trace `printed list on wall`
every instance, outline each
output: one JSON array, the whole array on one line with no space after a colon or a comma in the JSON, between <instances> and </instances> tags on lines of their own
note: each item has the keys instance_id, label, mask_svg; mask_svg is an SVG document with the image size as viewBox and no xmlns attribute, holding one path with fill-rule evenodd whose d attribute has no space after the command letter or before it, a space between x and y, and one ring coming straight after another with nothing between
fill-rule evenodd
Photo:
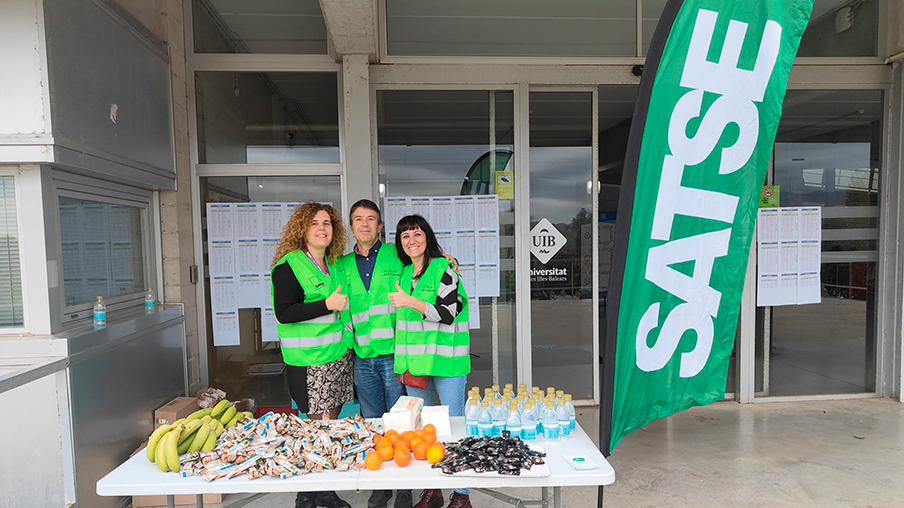
<instances>
[{"instance_id":1,"label":"printed list on wall","mask_svg":"<svg viewBox=\"0 0 904 508\"><path fill-rule=\"evenodd\" d=\"M270 286L270 266L283 227L300 203L207 203L208 253L214 346L232 346L240 344L238 308L261 308L262 342L278 341L275 316L271 301Z\"/></svg>"},{"instance_id":2,"label":"printed list on wall","mask_svg":"<svg viewBox=\"0 0 904 508\"><path fill-rule=\"evenodd\" d=\"M410 214L418 214L425 218L431 226L443 251L458 259L460 275L469 301L470 328L480 328L478 304L478 297L498 297L500 293L500 270L499 207L497 195L477 195L473 196L398 197L385 197L383 211L387 243L395 243L396 225L401 218Z\"/></svg>"},{"instance_id":3,"label":"printed list on wall","mask_svg":"<svg viewBox=\"0 0 904 508\"><path fill-rule=\"evenodd\" d=\"M757 228L757 307L821 303L821 207L783 207L779 208L762 208L758 209Z\"/></svg>"}]
</instances>

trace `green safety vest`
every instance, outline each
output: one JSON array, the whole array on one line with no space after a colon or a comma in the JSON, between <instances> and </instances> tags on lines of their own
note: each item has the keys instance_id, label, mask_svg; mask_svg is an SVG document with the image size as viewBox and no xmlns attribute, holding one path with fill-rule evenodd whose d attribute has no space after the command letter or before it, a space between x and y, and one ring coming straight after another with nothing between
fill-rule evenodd
<instances>
[{"instance_id":1,"label":"green safety vest","mask_svg":"<svg viewBox=\"0 0 904 508\"><path fill-rule=\"evenodd\" d=\"M389 302L388 293L396 291L395 285L400 279L403 266L398 257L395 245L383 243L378 251L369 291L365 286L357 267L354 252L345 255L340 260L345 272L349 297L351 321L354 328L354 348L357 356L361 358L370 358L393 353L396 321L396 310Z\"/></svg>"},{"instance_id":2,"label":"green safety vest","mask_svg":"<svg viewBox=\"0 0 904 508\"><path fill-rule=\"evenodd\" d=\"M428 321L416 310L408 308L398 308L396 326L394 371L399 374L409 371L414 375L427 375L453 377L467 375L470 371L469 338L469 308L463 282L459 281L458 292L463 302L463 308L451 325ZM432 260L412 292L413 265L406 265L403 270L400 283L402 290L421 300L430 304L435 304L440 281L449 263L444 257Z\"/></svg>"},{"instance_id":3,"label":"green safety vest","mask_svg":"<svg viewBox=\"0 0 904 508\"><path fill-rule=\"evenodd\" d=\"M341 358L351 346L351 333L344 324L348 321L348 310L341 312L333 312L310 320L294 323L281 323L277 321L277 327L283 358L286 364L296 366L306 366L324 364ZM311 261L306 253L299 250L285 254L273 268L283 263L288 263L305 293L304 303L323 300L332 294L336 287L345 282L344 271L339 263L329 266L331 276L326 275ZM271 282L271 302L273 298L273 287Z\"/></svg>"}]
</instances>

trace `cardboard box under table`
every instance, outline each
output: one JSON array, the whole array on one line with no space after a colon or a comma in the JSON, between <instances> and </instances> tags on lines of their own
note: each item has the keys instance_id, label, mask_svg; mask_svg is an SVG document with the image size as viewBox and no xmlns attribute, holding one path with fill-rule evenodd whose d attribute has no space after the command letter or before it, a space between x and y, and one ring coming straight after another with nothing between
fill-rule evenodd
<instances>
[{"instance_id":1,"label":"cardboard box under table","mask_svg":"<svg viewBox=\"0 0 904 508\"><path fill-rule=\"evenodd\" d=\"M231 479L221 479L209 483L199 476L182 477L174 473L163 473L142 454L136 454L103 478L97 484L97 494L103 496L165 495L193 494L254 494L275 492L381 490L410 489L413 484L421 488L472 488L515 505L522 500L490 489L508 488L540 487L553 508L561 508L561 486L604 486L614 482L616 473L578 424L570 439L554 444L539 442L546 452L550 475L543 477L525 477L490 474L480 477L446 476L438 469L431 468L429 462L413 460L407 468L399 468L394 462L386 461L378 471L327 471L288 478L264 477L253 480L244 475ZM575 470L562 457L582 454L599 467L592 470ZM452 437L444 441L454 441L465 436L464 417L452 417ZM202 506L203 501L197 498L198 506Z\"/></svg>"}]
</instances>

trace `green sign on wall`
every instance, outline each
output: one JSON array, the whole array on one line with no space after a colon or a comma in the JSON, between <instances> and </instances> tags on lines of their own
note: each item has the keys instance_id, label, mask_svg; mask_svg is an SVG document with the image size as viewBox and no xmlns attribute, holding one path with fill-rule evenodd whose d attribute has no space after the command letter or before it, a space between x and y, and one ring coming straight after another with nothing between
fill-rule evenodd
<instances>
[{"instance_id":1,"label":"green sign on wall","mask_svg":"<svg viewBox=\"0 0 904 508\"><path fill-rule=\"evenodd\" d=\"M763 208L780 207L780 185L772 185L770 186L763 186L760 193L759 208Z\"/></svg>"}]
</instances>

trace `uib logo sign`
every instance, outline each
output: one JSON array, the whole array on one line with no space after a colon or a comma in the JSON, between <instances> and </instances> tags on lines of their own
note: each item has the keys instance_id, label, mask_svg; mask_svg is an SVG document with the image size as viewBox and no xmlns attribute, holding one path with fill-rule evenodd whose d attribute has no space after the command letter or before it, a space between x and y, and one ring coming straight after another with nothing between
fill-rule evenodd
<instances>
[{"instance_id":1,"label":"uib logo sign","mask_svg":"<svg viewBox=\"0 0 904 508\"><path fill-rule=\"evenodd\" d=\"M541 263L545 264L565 245L566 241L565 237L544 217L531 231L531 252Z\"/></svg>"}]
</instances>

